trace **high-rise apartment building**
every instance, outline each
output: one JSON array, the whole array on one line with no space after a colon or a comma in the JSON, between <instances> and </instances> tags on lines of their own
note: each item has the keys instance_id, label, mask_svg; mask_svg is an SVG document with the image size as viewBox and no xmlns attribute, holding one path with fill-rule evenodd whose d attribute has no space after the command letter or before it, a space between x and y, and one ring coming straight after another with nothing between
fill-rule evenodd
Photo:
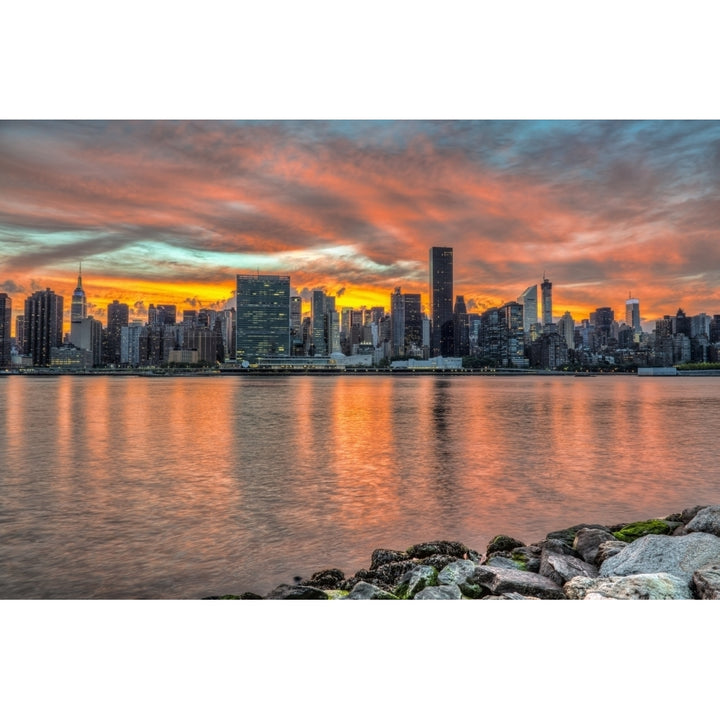
<instances>
[{"instance_id":1,"label":"high-rise apartment building","mask_svg":"<svg viewBox=\"0 0 720 720\"><path fill-rule=\"evenodd\" d=\"M11 322L12 299L5 293L0 293L0 368L8 367L11 363L11 335L12 331Z\"/></svg>"},{"instance_id":2,"label":"high-rise apartment building","mask_svg":"<svg viewBox=\"0 0 720 720\"><path fill-rule=\"evenodd\" d=\"M575 338L575 323L570 312L567 310L557 323L557 332L565 341L568 349L574 349L575 345L574 336Z\"/></svg>"},{"instance_id":3,"label":"high-rise apartment building","mask_svg":"<svg viewBox=\"0 0 720 720\"><path fill-rule=\"evenodd\" d=\"M542 315L542 323L543 327L553 324L552 307L552 284L543 274L543 281L541 285Z\"/></svg>"},{"instance_id":4,"label":"high-rise apartment building","mask_svg":"<svg viewBox=\"0 0 720 720\"><path fill-rule=\"evenodd\" d=\"M430 300L432 319L432 336L431 355L448 357L454 355L453 300L453 249L449 247L432 247L430 251L429 264L430 286Z\"/></svg>"},{"instance_id":5,"label":"high-rise apartment building","mask_svg":"<svg viewBox=\"0 0 720 720\"><path fill-rule=\"evenodd\" d=\"M237 275L236 308L236 357L239 362L246 361L254 364L262 356L286 356L290 354L290 277L277 275L258 275Z\"/></svg>"},{"instance_id":6,"label":"high-rise apartment building","mask_svg":"<svg viewBox=\"0 0 720 720\"><path fill-rule=\"evenodd\" d=\"M326 338L325 321L326 310L325 303L326 297L324 291L316 289L312 291L311 306L311 330L309 354L321 356L328 354Z\"/></svg>"},{"instance_id":7,"label":"high-rise apartment building","mask_svg":"<svg viewBox=\"0 0 720 720\"><path fill-rule=\"evenodd\" d=\"M639 299L630 297L626 301L626 312L625 323L636 331L641 331L640 316L639 303Z\"/></svg>"},{"instance_id":8,"label":"high-rise apartment building","mask_svg":"<svg viewBox=\"0 0 720 720\"><path fill-rule=\"evenodd\" d=\"M455 302L453 315L454 335L454 354L461 357L470 355L469 334L469 326L467 308L463 295L457 295Z\"/></svg>"},{"instance_id":9,"label":"high-rise apartment building","mask_svg":"<svg viewBox=\"0 0 720 720\"><path fill-rule=\"evenodd\" d=\"M524 332L530 333L532 325L538 324L538 307L537 303L538 299L537 288L537 284L529 287L518 297L517 302L523 305L523 324Z\"/></svg>"},{"instance_id":10,"label":"high-rise apartment building","mask_svg":"<svg viewBox=\"0 0 720 720\"><path fill-rule=\"evenodd\" d=\"M106 337L105 360L108 364L119 365L121 361L121 332L123 327L127 327L129 323L129 305L115 300L107 306L107 332Z\"/></svg>"},{"instance_id":11,"label":"high-rise apartment building","mask_svg":"<svg viewBox=\"0 0 720 720\"><path fill-rule=\"evenodd\" d=\"M25 319L26 351L32 358L33 365L50 366L50 348L61 346L63 331L63 298L48 288L44 291L37 291L25 300Z\"/></svg>"}]
</instances>

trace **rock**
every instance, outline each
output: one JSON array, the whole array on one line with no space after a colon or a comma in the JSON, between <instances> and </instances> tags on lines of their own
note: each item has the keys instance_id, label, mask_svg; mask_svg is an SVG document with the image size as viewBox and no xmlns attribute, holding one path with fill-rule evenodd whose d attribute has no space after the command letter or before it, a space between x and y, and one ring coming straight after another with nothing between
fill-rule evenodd
<instances>
[{"instance_id":1,"label":"rock","mask_svg":"<svg viewBox=\"0 0 720 720\"><path fill-rule=\"evenodd\" d=\"M703 509L708 506L697 505L691 508L684 509L680 514L680 521L686 525L696 516L699 511Z\"/></svg>"},{"instance_id":2,"label":"rock","mask_svg":"<svg viewBox=\"0 0 720 720\"><path fill-rule=\"evenodd\" d=\"M509 553L501 552L503 553L496 553L487 559L483 564L488 566L512 569L525 569L511 557Z\"/></svg>"},{"instance_id":3,"label":"rock","mask_svg":"<svg viewBox=\"0 0 720 720\"><path fill-rule=\"evenodd\" d=\"M518 547L524 546L524 543L506 535L497 535L489 543L486 550L486 554L489 556L497 552L510 551Z\"/></svg>"},{"instance_id":4,"label":"rock","mask_svg":"<svg viewBox=\"0 0 720 720\"><path fill-rule=\"evenodd\" d=\"M595 561L596 566L600 567L606 559L615 555L616 555L626 547L629 546L627 542L616 540L610 540L603 543L599 546Z\"/></svg>"},{"instance_id":5,"label":"rock","mask_svg":"<svg viewBox=\"0 0 720 720\"><path fill-rule=\"evenodd\" d=\"M375 570L379 567L394 562L399 562L408 560L409 556L406 552L394 550L381 549L377 549L372 552L370 570Z\"/></svg>"},{"instance_id":6,"label":"rock","mask_svg":"<svg viewBox=\"0 0 720 720\"><path fill-rule=\"evenodd\" d=\"M710 600L715 600L720 599L720 562L712 562L696 570L693 574L691 586L694 590L695 594L699 599Z\"/></svg>"},{"instance_id":7,"label":"rock","mask_svg":"<svg viewBox=\"0 0 720 720\"><path fill-rule=\"evenodd\" d=\"M252 592L245 592L240 595L240 599L243 600L258 600L263 599L262 596Z\"/></svg>"},{"instance_id":8,"label":"rock","mask_svg":"<svg viewBox=\"0 0 720 720\"><path fill-rule=\"evenodd\" d=\"M526 596L516 592L508 592L500 595L489 595L483 598L485 600L538 600L541 598L529 596Z\"/></svg>"},{"instance_id":9,"label":"rock","mask_svg":"<svg viewBox=\"0 0 720 720\"><path fill-rule=\"evenodd\" d=\"M473 583L472 578L464 582L459 583L458 586L463 596L473 599L479 599L489 595L491 590L481 585Z\"/></svg>"},{"instance_id":10,"label":"rock","mask_svg":"<svg viewBox=\"0 0 720 720\"><path fill-rule=\"evenodd\" d=\"M363 581L377 585L388 591L391 591L407 571L418 566L418 561L408 559L403 561L391 562L381 565L374 570L361 570L342 584L341 588L347 590L351 590L358 582Z\"/></svg>"},{"instance_id":11,"label":"rock","mask_svg":"<svg viewBox=\"0 0 720 720\"><path fill-rule=\"evenodd\" d=\"M516 564L519 569L534 572L539 572L541 552L541 547L532 545L516 548L511 553L511 558Z\"/></svg>"},{"instance_id":12,"label":"rock","mask_svg":"<svg viewBox=\"0 0 720 720\"><path fill-rule=\"evenodd\" d=\"M433 542L417 544L407 549L407 553L409 557L422 559L434 555L449 555L455 558L461 558L470 552L466 546L459 542L443 541L433 541Z\"/></svg>"},{"instance_id":13,"label":"rock","mask_svg":"<svg viewBox=\"0 0 720 720\"><path fill-rule=\"evenodd\" d=\"M667 573L659 573L638 574L625 576L613 576L602 578L575 577L566 583L563 589L569 599L629 599L633 600L674 599L693 599L688 583L684 579Z\"/></svg>"},{"instance_id":14,"label":"rock","mask_svg":"<svg viewBox=\"0 0 720 720\"><path fill-rule=\"evenodd\" d=\"M296 599L299 600L313 600L318 599L327 600L328 596L322 590L312 587L301 585L288 585L284 584L277 587L266 596L265 599L275 600L273 599L288 600Z\"/></svg>"},{"instance_id":15,"label":"rock","mask_svg":"<svg viewBox=\"0 0 720 720\"><path fill-rule=\"evenodd\" d=\"M671 533L671 526L663 520L657 519L650 519L652 520L640 521L626 525L620 530L613 533L615 539L631 543L639 538L650 534L667 535Z\"/></svg>"},{"instance_id":16,"label":"rock","mask_svg":"<svg viewBox=\"0 0 720 720\"><path fill-rule=\"evenodd\" d=\"M338 569L328 569L316 573L308 580L302 580L302 585L325 589L339 589L345 579L344 573Z\"/></svg>"},{"instance_id":17,"label":"rock","mask_svg":"<svg viewBox=\"0 0 720 720\"><path fill-rule=\"evenodd\" d=\"M433 566L419 565L403 575L393 593L402 599L408 599L412 598L425 587L437 584L438 571Z\"/></svg>"},{"instance_id":18,"label":"rock","mask_svg":"<svg viewBox=\"0 0 720 720\"><path fill-rule=\"evenodd\" d=\"M476 566L474 562L470 560L458 560L447 565L439 572L437 580L439 585L456 585L467 582L472 576Z\"/></svg>"},{"instance_id":19,"label":"rock","mask_svg":"<svg viewBox=\"0 0 720 720\"><path fill-rule=\"evenodd\" d=\"M444 554L436 554L420 559L419 563L423 565L428 565L433 567L439 571L448 565L456 561L458 557Z\"/></svg>"},{"instance_id":20,"label":"rock","mask_svg":"<svg viewBox=\"0 0 720 720\"><path fill-rule=\"evenodd\" d=\"M686 529L688 533L695 532L702 532L720 536L720 505L716 505L706 507L698 511L691 521L687 522Z\"/></svg>"},{"instance_id":21,"label":"rock","mask_svg":"<svg viewBox=\"0 0 720 720\"><path fill-rule=\"evenodd\" d=\"M585 562L591 563L595 563L600 545L605 542L611 541L615 541L614 535L605 529L595 528L581 528L577 533L573 543L573 548Z\"/></svg>"},{"instance_id":22,"label":"rock","mask_svg":"<svg viewBox=\"0 0 720 720\"><path fill-rule=\"evenodd\" d=\"M684 536L674 537L662 535L646 535L631 543L617 554L605 560L600 567L600 577L606 577L616 575L628 575L665 572L681 578L689 583L695 570L709 563L720 560L720 537L706 533L696 532Z\"/></svg>"},{"instance_id":23,"label":"rock","mask_svg":"<svg viewBox=\"0 0 720 720\"><path fill-rule=\"evenodd\" d=\"M443 585L441 586L436 586L426 587L414 596L414 600L460 600L462 597L461 592L457 585Z\"/></svg>"},{"instance_id":24,"label":"rock","mask_svg":"<svg viewBox=\"0 0 720 720\"><path fill-rule=\"evenodd\" d=\"M352 600L395 600L399 598L375 585L362 581L357 583L346 597L341 599Z\"/></svg>"},{"instance_id":25,"label":"rock","mask_svg":"<svg viewBox=\"0 0 720 720\"><path fill-rule=\"evenodd\" d=\"M579 554L573 549L572 544L569 544L563 540L554 538L550 538L541 542L539 546L541 553L548 552L552 552L558 554L562 554L575 557L580 558Z\"/></svg>"},{"instance_id":26,"label":"rock","mask_svg":"<svg viewBox=\"0 0 720 720\"><path fill-rule=\"evenodd\" d=\"M598 576L598 568L594 565L586 562L578 558L567 555L563 555L543 550L540 563L540 575L548 578L558 585L562 586L573 577L580 576L593 578Z\"/></svg>"},{"instance_id":27,"label":"rock","mask_svg":"<svg viewBox=\"0 0 720 720\"><path fill-rule=\"evenodd\" d=\"M520 594L547 599L564 599L565 597L561 587L546 577L526 571L492 567L486 565L476 566L472 580L472 584L483 586L492 593L498 595L510 592L516 592Z\"/></svg>"},{"instance_id":28,"label":"rock","mask_svg":"<svg viewBox=\"0 0 720 720\"><path fill-rule=\"evenodd\" d=\"M608 530L608 527L602 525L582 523L562 530L551 532L546 536L546 540L556 539L561 541L572 547L576 535L579 530L585 528L590 528Z\"/></svg>"}]
</instances>

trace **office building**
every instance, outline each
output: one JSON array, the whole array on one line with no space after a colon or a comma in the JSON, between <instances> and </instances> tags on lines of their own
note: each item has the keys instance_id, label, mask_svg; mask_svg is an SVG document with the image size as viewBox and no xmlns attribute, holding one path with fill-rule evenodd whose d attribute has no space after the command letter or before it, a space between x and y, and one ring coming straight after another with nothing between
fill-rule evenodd
<instances>
[{"instance_id":1,"label":"office building","mask_svg":"<svg viewBox=\"0 0 720 720\"><path fill-rule=\"evenodd\" d=\"M552 310L552 284L543 274L543 281L541 285L542 318L543 329L547 326L552 325L553 321Z\"/></svg>"},{"instance_id":2,"label":"office building","mask_svg":"<svg viewBox=\"0 0 720 720\"><path fill-rule=\"evenodd\" d=\"M567 310L557 323L557 333L564 339L568 349L574 349L575 345L575 323L570 312Z\"/></svg>"},{"instance_id":3,"label":"office building","mask_svg":"<svg viewBox=\"0 0 720 720\"><path fill-rule=\"evenodd\" d=\"M517 302L523 306L523 324L524 332L529 333L532 326L537 324L538 320L537 309L538 294L537 296L537 284L529 287L518 297Z\"/></svg>"},{"instance_id":4,"label":"office building","mask_svg":"<svg viewBox=\"0 0 720 720\"><path fill-rule=\"evenodd\" d=\"M175 325L176 321L176 306L169 304L155 306L155 305L151 303L148 309L148 323L152 325Z\"/></svg>"},{"instance_id":5,"label":"office building","mask_svg":"<svg viewBox=\"0 0 720 720\"><path fill-rule=\"evenodd\" d=\"M0 368L10 367L11 361L11 334L12 330L11 325L11 319L12 299L4 292L0 294Z\"/></svg>"},{"instance_id":6,"label":"office building","mask_svg":"<svg viewBox=\"0 0 720 720\"><path fill-rule=\"evenodd\" d=\"M639 299L630 297L626 302L626 310L625 323L634 330L640 332L641 330L639 303Z\"/></svg>"},{"instance_id":7,"label":"office building","mask_svg":"<svg viewBox=\"0 0 720 720\"><path fill-rule=\"evenodd\" d=\"M430 300L432 320L432 335L431 356L441 355L447 357L454 355L453 300L453 249L449 247L432 247L430 251L429 264L430 286Z\"/></svg>"},{"instance_id":8,"label":"office building","mask_svg":"<svg viewBox=\"0 0 720 720\"><path fill-rule=\"evenodd\" d=\"M246 361L252 363L265 356L286 356L290 354L290 276L258 275L237 275L236 308L236 357L238 362Z\"/></svg>"},{"instance_id":9,"label":"office building","mask_svg":"<svg viewBox=\"0 0 720 720\"><path fill-rule=\"evenodd\" d=\"M405 356L405 299L401 292L401 287L396 287L390 298L391 338L391 356L396 358Z\"/></svg>"},{"instance_id":10,"label":"office building","mask_svg":"<svg viewBox=\"0 0 720 720\"><path fill-rule=\"evenodd\" d=\"M454 333L454 355L461 357L465 357L470 354L469 333L469 324L466 304L462 295L456 297L453 315Z\"/></svg>"},{"instance_id":11,"label":"office building","mask_svg":"<svg viewBox=\"0 0 720 720\"><path fill-rule=\"evenodd\" d=\"M421 352L423 345L423 318L421 296L419 293L406 293L404 296L404 306L405 314L404 318L405 330L405 338L404 342L406 350L406 354L413 351Z\"/></svg>"}]
</instances>

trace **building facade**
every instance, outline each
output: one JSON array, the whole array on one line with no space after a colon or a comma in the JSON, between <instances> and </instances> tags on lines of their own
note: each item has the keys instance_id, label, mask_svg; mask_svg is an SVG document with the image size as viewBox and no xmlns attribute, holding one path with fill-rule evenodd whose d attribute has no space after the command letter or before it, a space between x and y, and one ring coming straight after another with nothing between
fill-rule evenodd
<instances>
[{"instance_id":1,"label":"building facade","mask_svg":"<svg viewBox=\"0 0 720 720\"><path fill-rule=\"evenodd\" d=\"M453 298L453 249L449 247L431 247L429 262L430 286L430 300L432 320L432 333L431 356L441 355L447 357L454 355Z\"/></svg>"},{"instance_id":2,"label":"building facade","mask_svg":"<svg viewBox=\"0 0 720 720\"><path fill-rule=\"evenodd\" d=\"M25 304L24 322L26 341L25 345L26 353L31 356L33 365L38 366L49 366L51 359L51 348L61 346L63 337L63 298L49 289L38 291L26 299Z\"/></svg>"},{"instance_id":3,"label":"building facade","mask_svg":"<svg viewBox=\"0 0 720 720\"><path fill-rule=\"evenodd\" d=\"M258 275L237 275L236 306L236 358L238 362L256 362L261 356L290 356L290 277L277 275Z\"/></svg>"},{"instance_id":4,"label":"building facade","mask_svg":"<svg viewBox=\"0 0 720 720\"><path fill-rule=\"evenodd\" d=\"M11 361L11 318L12 302L10 297L5 293L0 293L0 368L10 367Z\"/></svg>"}]
</instances>

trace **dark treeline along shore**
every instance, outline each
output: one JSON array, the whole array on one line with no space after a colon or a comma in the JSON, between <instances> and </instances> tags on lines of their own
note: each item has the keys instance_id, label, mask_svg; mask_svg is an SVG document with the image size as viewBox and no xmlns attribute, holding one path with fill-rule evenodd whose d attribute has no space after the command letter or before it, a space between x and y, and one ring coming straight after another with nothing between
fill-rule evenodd
<instances>
[{"instance_id":1,"label":"dark treeline along shore","mask_svg":"<svg viewBox=\"0 0 720 720\"><path fill-rule=\"evenodd\" d=\"M418 544L404 550L377 549L373 551L369 568L360 570L349 578L339 569L321 570L307 579L295 578L295 584L282 584L263 597L251 592L234 595L214 596L206 599L612 599L720 599L720 505L691 507L663 518L616 525L582 524L550 533L542 540L529 544L505 535L494 536L483 554L456 541L437 541Z\"/></svg>"}]
</instances>

